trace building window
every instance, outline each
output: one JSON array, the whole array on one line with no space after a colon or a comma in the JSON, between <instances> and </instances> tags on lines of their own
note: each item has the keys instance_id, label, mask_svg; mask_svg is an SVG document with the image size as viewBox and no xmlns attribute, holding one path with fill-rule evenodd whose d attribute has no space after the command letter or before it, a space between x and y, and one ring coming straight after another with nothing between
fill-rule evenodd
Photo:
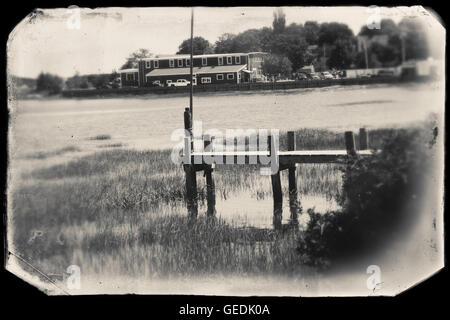
<instances>
[{"instance_id":1,"label":"building window","mask_svg":"<svg viewBox=\"0 0 450 320\"><path fill-rule=\"evenodd\" d=\"M151 68L151 61L146 61L145 64L146 68L149 68L147 69Z\"/></svg>"},{"instance_id":2,"label":"building window","mask_svg":"<svg viewBox=\"0 0 450 320\"><path fill-rule=\"evenodd\" d=\"M235 62L236 64L240 64L241 63L240 60L240 56L236 56L235 58Z\"/></svg>"},{"instance_id":3,"label":"building window","mask_svg":"<svg viewBox=\"0 0 450 320\"><path fill-rule=\"evenodd\" d=\"M219 66L223 65L223 57L218 57L218 64Z\"/></svg>"},{"instance_id":4,"label":"building window","mask_svg":"<svg viewBox=\"0 0 450 320\"><path fill-rule=\"evenodd\" d=\"M174 66L174 61L175 60L171 59L169 61L169 67L173 68Z\"/></svg>"},{"instance_id":5,"label":"building window","mask_svg":"<svg viewBox=\"0 0 450 320\"><path fill-rule=\"evenodd\" d=\"M178 59L178 67L182 67L183 65L183 60L182 59Z\"/></svg>"},{"instance_id":6,"label":"building window","mask_svg":"<svg viewBox=\"0 0 450 320\"><path fill-rule=\"evenodd\" d=\"M224 80L224 75L222 74L217 74L216 77L217 80Z\"/></svg>"},{"instance_id":7,"label":"building window","mask_svg":"<svg viewBox=\"0 0 450 320\"><path fill-rule=\"evenodd\" d=\"M229 80L233 80L234 78L234 74L233 73L229 73L228 75L227 73L227 79Z\"/></svg>"},{"instance_id":8,"label":"building window","mask_svg":"<svg viewBox=\"0 0 450 320\"><path fill-rule=\"evenodd\" d=\"M154 60L154 68L159 68L159 60Z\"/></svg>"},{"instance_id":9,"label":"building window","mask_svg":"<svg viewBox=\"0 0 450 320\"><path fill-rule=\"evenodd\" d=\"M207 58L202 58L202 66L207 66Z\"/></svg>"},{"instance_id":10,"label":"building window","mask_svg":"<svg viewBox=\"0 0 450 320\"><path fill-rule=\"evenodd\" d=\"M227 64L232 64L232 57L230 56L225 57L227 58Z\"/></svg>"},{"instance_id":11,"label":"building window","mask_svg":"<svg viewBox=\"0 0 450 320\"><path fill-rule=\"evenodd\" d=\"M201 79L201 83L204 84L211 83L211 77L202 77Z\"/></svg>"},{"instance_id":12,"label":"building window","mask_svg":"<svg viewBox=\"0 0 450 320\"><path fill-rule=\"evenodd\" d=\"M186 58L186 66L190 66L190 59L188 58Z\"/></svg>"},{"instance_id":13,"label":"building window","mask_svg":"<svg viewBox=\"0 0 450 320\"><path fill-rule=\"evenodd\" d=\"M131 81L135 80L135 78L134 73L127 73L126 75L126 79L127 81Z\"/></svg>"}]
</instances>

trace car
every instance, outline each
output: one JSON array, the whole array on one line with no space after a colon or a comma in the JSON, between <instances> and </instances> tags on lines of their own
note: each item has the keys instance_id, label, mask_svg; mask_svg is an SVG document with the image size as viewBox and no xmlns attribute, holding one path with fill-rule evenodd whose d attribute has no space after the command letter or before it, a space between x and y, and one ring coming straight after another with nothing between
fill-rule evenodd
<instances>
[{"instance_id":1,"label":"car","mask_svg":"<svg viewBox=\"0 0 450 320\"><path fill-rule=\"evenodd\" d=\"M321 73L321 78L324 79L334 79L333 75L329 72L326 71Z\"/></svg>"},{"instance_id":2,"label":"car","mask_svg":"<svg viewBox=\"0 0 450 320\"><path fill-rule=\"evenodd\" d=\"M280 80L276 80L276 82L292 82L296 80L288 79L282 79Z\"/></svg>"},{"instance_id":3,"label":"car","mask_svg":"<svg viewBox=\"0 0 450 320\"><path fill-rule=\"evenodd\" d=\"M188 81L184 79L179 79L175 82L172 82L168 83L168 86L171 87L181 87L188 86L190 85L190 81Z\"/></svg>"},{"instance_id":4,"label":"car","mask_svg":"<svg viewBox=\"0 0 450 320\"><path fill-rule=\"evenodd\" d=\"M316 73L311 73L310 75L312 80L321 80L321 77Z\"/></svg>"},{"instance_id":5,"label":"car","mask_svg":"<svg viewBox=\"0 0 450 320\"><path fill-rule=\"evenodd\" d=\"M163 83L162 85L161 82L158 80L154 81L152 83L153 88L154 87L163 87Z\"/></svg>"},{"instance_id":6,"label":"car","mask_svg":"<svg viewBox=\"0 0 450 320\"><path fill-rule=\"evenodd\" d=\"M300 80L307 80L310 78L304 73L300 73L297 75L297 79Z\"/></svg>"}]
</instances>

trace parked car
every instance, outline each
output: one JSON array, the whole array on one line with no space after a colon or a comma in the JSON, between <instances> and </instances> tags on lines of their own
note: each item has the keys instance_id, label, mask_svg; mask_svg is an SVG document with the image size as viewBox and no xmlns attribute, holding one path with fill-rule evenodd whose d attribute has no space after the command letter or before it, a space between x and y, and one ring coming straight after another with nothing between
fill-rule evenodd
<instances>
[{"instance_id":1,"label":"parked car","mask_svg":"<svg viewBox=\"0 0 450 320\"><path fill-rule=\"evenodd\" d=\"M163 87L163 83L162 85L161 82L158 80L154 81L152 83L153 88L154 87Z\"/></svg>"},{"instance_id":2,"label":"parked car","mask_svg":"<svg viewBox=\"0 0 450 320\"><path fill-rule=\"evenodd\" d=\"M288 79L279 79L281 80L276 80L276 82L292 82L296 80Z\"/></svg>"},{"instance_id":3,"label":"parked car","mask_svg":"<svg viewBox=\"0 0 450 320\"><path fill-rule=\"evenodd\" d=\"M324 79L334 79L333 75L329 72L326 71L321 73L321 78Z\"/></svg>"},{"instance_id":4,"label":"parked car","mask_svg":"<svg viewBox=\"0 0 450 320\"><path fill-rule=\"evenodd\" d=\"M188 81L184 79L179 79L175 82L169 82L168 85L170 87L182 87L190 85L190 81Z\"/></svg>"},{"instance_id":5,"label":"parked car","mask_svg":"<svg viewBox=\"0 0 450 320\"><path fill-rule=\"evenodd\" d=\"M300 73L298 74L297 75L297 79L300 80L307 80L310 78L304 73Z\"/></svg>"},{"instance_id":6,"label":"parked car","mask_svg":"<svg viewBox=\"0 0 450 320\"><path fill-rule=\"evenodd\" d=\"M321 80L321 77L316 73L311 73L310 75L312 80Z\"/></svg>"}]
</instances>

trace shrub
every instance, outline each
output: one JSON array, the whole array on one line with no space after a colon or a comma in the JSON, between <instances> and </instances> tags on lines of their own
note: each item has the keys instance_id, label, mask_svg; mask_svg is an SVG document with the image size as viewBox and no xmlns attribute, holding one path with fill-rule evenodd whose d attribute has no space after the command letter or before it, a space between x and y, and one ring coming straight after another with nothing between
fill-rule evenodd
<instances>
[{"instance_id":1,"label":"shrub","mask_svg":"<svg viewBox=\"0 0 450 320\"><path fill-rule=\"evenodd\" d=\"M63 83L63 79L55 75L54 75L47 73L41 73L38 77L36 83L36 91L39 92L47 92L50 94L57 94L61 92L62 91Z\"/></svg>"},{"instance_id":2,"label":"shrub","mask_svg":"<svg viewBox=\"0 0 450 320\"><path fill-rule=\"evenodd\" d=\"M422 186L429 167L429 145L430 138L427 134L431 131L418 128L391 132L382 144L381 151L370 157L350 159L343 171L343 191L338 200L343 210L321 214L309 209L310 220L305 231L299 238L297 250L303 257L306 264L322 267L327 267L335 260L357 257L364 253L382 248L394 235L400 231L407 219L414 219L420 199Z\"/></svg>"}]
</instances>

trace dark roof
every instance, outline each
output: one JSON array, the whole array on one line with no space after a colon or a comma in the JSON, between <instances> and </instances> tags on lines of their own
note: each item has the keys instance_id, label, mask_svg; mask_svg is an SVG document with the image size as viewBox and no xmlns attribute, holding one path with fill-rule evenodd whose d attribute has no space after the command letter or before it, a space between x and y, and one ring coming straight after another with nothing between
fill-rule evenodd
<instances>
[{"instance_id":1,"label":"dark roof","mask_svg":"<svg viewBox=\"0 0 450 320\"><path fill-rule=\"evenodd\" d=\"M240 71L246 67L246 65L231 65L229 66L217 66L195 67L193 69L193 74L219 73L236 72ZM147 76L156 76L171 75L175 75L190 74L190 68L166 68L162 69L155 69L150 72L145 75Z\"/></svg>"}]
</instances>

